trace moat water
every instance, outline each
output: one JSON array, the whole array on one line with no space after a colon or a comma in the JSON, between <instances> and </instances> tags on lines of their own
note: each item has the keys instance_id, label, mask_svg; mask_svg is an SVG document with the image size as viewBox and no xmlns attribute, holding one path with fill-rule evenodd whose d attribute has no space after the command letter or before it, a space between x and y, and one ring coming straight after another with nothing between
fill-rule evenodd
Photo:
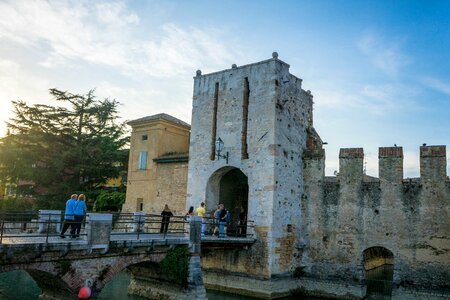
<instances>
[{"instance_id":1,"label":"moat water","mask_svg":"<svg viewBox=\"0 0 450 300\"><path fill-rule=\"evenodd\" d=\"M34 280L24 271L13 271L0 274L0 299L5 300L38 300L41 293L41 291ZM149 300L146 298L127 294L127 289L130 282L130 274L123 272L114 277L105 287L96 299L109 300ZM207 291L208 300L254 300L255 298L241 296L214 291ZM320 298L300 298L305 300L322 299ZM298 297L296 298L284 298L284 300L300 299ZM73 299L77 299L75 295Z\"/></svg>"}]
</instances>

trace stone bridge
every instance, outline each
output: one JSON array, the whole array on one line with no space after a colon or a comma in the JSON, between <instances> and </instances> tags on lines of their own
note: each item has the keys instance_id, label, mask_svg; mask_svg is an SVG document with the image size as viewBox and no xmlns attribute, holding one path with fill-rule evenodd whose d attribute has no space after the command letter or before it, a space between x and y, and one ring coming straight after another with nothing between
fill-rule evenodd
<instances>
[{"instance_id":1,"label":"stone bridge","mask_svg":"<svg viewBox=\"0 0 450 300\"><path fill-rule=\"evenodd\" d=\"M201 273L200 262L200 248L235 247L245 247L255 241L251 238L241 237L231 237L220 239L212 237L202 238L201 233L202 218L198 217L193 217L190 223L190 237L183 233L170 233L165 234L138 232L127 233L123 232L112 232L112 216L107 214L88 214L87 218L85 235L79 240L61 239L58 234L43 233L39 235L19 234L2 234L0 248L0 272L5 272L22 269L27 271L43 291L40 299L69 299L83 286L90 285L94 294L99 292L116 274L131 266L157 266L166 256L169 251L179 246L187 246L189 250L189 263L187 283L187 287L180 287L177 297L189 299L204 299L206 296Z\"/></svg>"}]
</instances>

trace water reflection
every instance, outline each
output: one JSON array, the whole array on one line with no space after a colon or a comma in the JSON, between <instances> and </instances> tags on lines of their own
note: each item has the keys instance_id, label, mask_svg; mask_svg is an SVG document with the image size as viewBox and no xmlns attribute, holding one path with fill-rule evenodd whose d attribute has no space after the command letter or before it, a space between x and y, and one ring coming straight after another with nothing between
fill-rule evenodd
<instances>
[{"instance_id":1,"label":"water reflection","mask_svg":"<svg viewBox=\"0 0 450 300\"><path fill-rule=\"evenodd\" d=\"M39 288L36 283L29 274L22 270L18 270L0 274L0 299L17 300L31 300L38 299L41 292Z\"/></svg>"},{"instance_id":2,"label":"water reflection","mask_svg":"<svg viewBox=\"0 0 450 300\"><path fill-rule=\"evenodd\" d=\"M207 294L208 300L256 300L257 298L241 296L239 295L230 294L222 292L207 290ZM299 296L294 296L290 297L278 298L278 300L326 300L326 298L307 297Z\"/></svg>"},{"instance_id":3,"label":"water reflection","mask_svg":"<svg viewBox=\"0 0 450 300\"><path fill-rule=\"evenodd\" d=\"M391 299L393 283L393 265L382 265L382 266L366 271L367 293L367 299L376 300L387 300Z\"/></svg>"},{"instance_id":4,"label":"water reflection","mask_svg":"<svg viewBox=\"0 0 450 300\"><path fill-rule=\"evenodd\" d=\"M41 293L41 290L32 278L26 271L20 270L0 274L0 299L11 300L38 300ZM147 298L128 294L127 290L130 282L130 275L126 272L121 272L114 277L104 288L98 296L97 299L104 300L147 300ZM207 290L207 296L209 300L255 300L256 298L240 296L222 292ZM302 299L307 300L320 299L322 298L302 298L297 296L284 298L281 300L287 300ZM76 299L75 294L73 299Z\"/></svg>"}]
</instances>

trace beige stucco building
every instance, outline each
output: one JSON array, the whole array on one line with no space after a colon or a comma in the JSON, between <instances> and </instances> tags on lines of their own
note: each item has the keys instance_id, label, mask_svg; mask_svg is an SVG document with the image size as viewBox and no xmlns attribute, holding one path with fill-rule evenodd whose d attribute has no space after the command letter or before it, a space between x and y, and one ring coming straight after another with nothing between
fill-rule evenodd
<instances>
[{"instance_id":1,"label":"beige stucco building","mask_svg":"<svg viewBox=\"0 0 450 300\"><path fill-rule=\"evenodd\" d=\"M132 128L130 147L126 201L122 208L123 212L132 212L143 211L149 213L160 213L166 203L170 206L174 214L183 214L185 209L188 154L189 145L190 125L180 120L166 114L158 114L127 122Z\"/></svg>"}]
</instances>

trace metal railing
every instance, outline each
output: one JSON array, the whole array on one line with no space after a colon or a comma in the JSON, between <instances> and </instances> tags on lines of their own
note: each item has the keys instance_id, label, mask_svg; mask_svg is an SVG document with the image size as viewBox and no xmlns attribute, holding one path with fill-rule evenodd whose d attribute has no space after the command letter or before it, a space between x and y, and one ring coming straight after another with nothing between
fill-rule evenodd
<instances>
[{"instance_id":1,"label":"metal railing","mask_svg":"<svg viewBox=\"0 0 450 300\"><path fill-rule=\"evenodd\" d=\"M136 233L139 235L146 234L178 235L185 235L189 234L189 217L183 216L173 216L168 219L160 215L141 213L113 213L113 234ZM253 221L249 221L243 224L233 223L226 224L226 236L233 237L249 237L253 236ZM204 235L209 236L214 236L214 229L219 226L216 219L207 217L203 217L204 229Z\"/></svg>"},{"instance_id":2,"label":"metal railing","mask_svg":"<svg viewBox=\"0 0 450 300\"><path fill-rule=\"evenodd\" d=\"M225 225L225 236L232 237L250 237L250 238L254 236L254 222L250 220L242 221L233 219L229 222L225 222L224 227ZM216 218L210 217L203 217L204 227L204 236L218 236L219 227L220 223Z\"/></svg>"},{"instance_id":3,"label":"metal railing","mask_svg":"<svg viewBox=\"0 0 450 300\"><path fill-rule=\"evenodd\" d=\"M50 238L55 237L59 237L61 228L64 222L62 213L48 213L36 211L0 211L0 245L6 238L11 243L29 242L35 239L36 241L48 243ZM84 236L87 234L81 231L79 236ZM87 223L84 219L81 223ZM69 233L71 228L68 229Z\"/></svg>"},{"instance_id":4,"label":"metal railing","mask_svg":"<svg viewBox=\"0 0 450 300\"><path fill-rule=\"evenodd\" d=\"M113 217L113 223L112 234L119 234L123 235L130 234L137 235L138 240L142 235L155 234L163 235L164 238L168 235L185 235L188 231L188 227L189 225L185 218L180 216L172 216L169 218L154 214L138 213L112 213Z\"/></svg>"},{"instance_id":5,"label":"metal railing","mask_svg":"<svg viewBox=\"0 0 450 300\"><path fill-rule=\"evenodd\" d=\"M0 211L0 244L5 243L29 243L35 241L41 243L73 242L73 239L60 239L60 232L65 222L75 222L70 220L65 220L65 215L59 211ZM189 218L185 216L173 216L169 218L154 214L148 214L140 212L136 213L126 213L104 212L112 215L112 236L122 236L133 235L133 239L138 239L147 238L151 235L157 235L164 238L168 236L189 236ZM232 221L225 225L225 235L228 237L240 238L253 237L254 233L254 226L252 221L240 222L236 221ZM203 234L206 236L214 237L219 225L216 219L207 217L203 217ZM86 227L89 223L89 218L84 218L81 224L80 236L82 239L87 236ZM71 226L65 233L65 237L70 237Z\"/></svg>"}]
</instances>

